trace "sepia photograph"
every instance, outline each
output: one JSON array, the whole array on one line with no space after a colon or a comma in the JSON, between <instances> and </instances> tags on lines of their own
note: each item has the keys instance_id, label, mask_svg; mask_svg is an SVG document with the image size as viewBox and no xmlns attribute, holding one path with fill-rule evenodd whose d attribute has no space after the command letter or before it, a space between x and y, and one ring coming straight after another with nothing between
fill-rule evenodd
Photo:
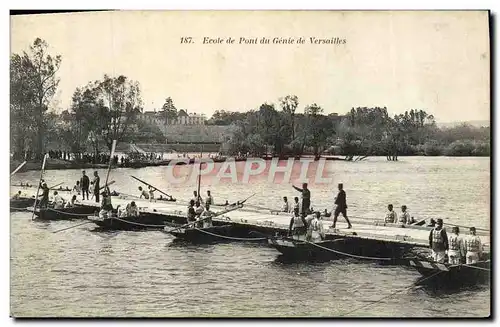
<instances>
[{"instance_id":1,"label":"sepia photograph","mask_svg":"<svg viewBox=\"0 0 500 327\"><path fill-rule=\"evenodd\" d=\"M10 317L16 318L492 318L491 230L491 12L487 10L398 11L338 10L118 10L26 14L10 12L10 124L10 227Z\"/></svg>"}]
</instances>

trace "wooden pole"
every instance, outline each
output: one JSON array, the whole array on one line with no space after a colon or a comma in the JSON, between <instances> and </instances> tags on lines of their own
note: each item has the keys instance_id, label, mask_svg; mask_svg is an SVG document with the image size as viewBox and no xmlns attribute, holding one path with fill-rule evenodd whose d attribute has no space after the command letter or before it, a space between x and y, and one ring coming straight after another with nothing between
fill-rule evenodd
<instances>
[{"instance_id":1,"label":"wooden pole","mask_svg":"<svg viewBox=\"0 0 500 327\"><path fill-rule=\"evenodd\" d=\"M46 161L48 155L46 154L45 153L43 160L41 170L40 177L36 194L35 195L35 200L33 213L32 218L32 220L34 220L38 197L38 195L43 177Z\"/></svg>"},{"instance_id":2,"label":"wooden pole","mask_svg":"<svg viewBox=\"0 0 500 327\"><path fill-rule=\"evenodd\" d=\"M200 160L198 176L198 202L202 203L201 202L201 196L200 192L201 182L201 171L202 161L203 149L203 145L201 145Z\"/></svg>"},{"instance_id":3,"label":"wooden pole","mask_svg":"<svg viewBox=\"0 0 500 327\"><path fill-rule=\"evenodd\" d=\"M116 140L113 140L109 163L106 177L104 186L105 185L106 187L108 184L108 180L110 172L111 166L113 160L113 156L115 151L116 144Z\"/></svg>"},{"instance_id":4,"label":"wooden pole","mask_svg":"<svg viewBox=\"0 0 500 327\"><path fill-rule=\"evenodd\" d=\"M163 194L171 198L173 198L172 196L164 192L152 185L134 176L131 176L131 177L144 184L153 188Z\"/></svg>"},{"instance_id":5,"label":"wooden pole","mask_svg":"<svg viewBox=\"0 0 500 327\"><path fill-rule=\"evenodd\" d=\"M11 174L10 176L12 177L15 173L21 169L27 162L28 161L25 161L19 165Z\"/></svg>"},{"instance_id":6,"label":"wooden pole","mask_svg":"<svg viewBox=\"0 0 500 327\"><path fill-rule=\"evenodd\" d=\"M175 227L167 231L165 228L165 231L170 232L172 231L181 229L186 227L195 223L198 223L207 219L214 218L216 217L235 210L239 209L243 207L243 204L240 204L240 205L221 211L210 216L207 216L201 219L189 222L186 224L182 225L178 227Z\"/></svg>"}]
</instances>

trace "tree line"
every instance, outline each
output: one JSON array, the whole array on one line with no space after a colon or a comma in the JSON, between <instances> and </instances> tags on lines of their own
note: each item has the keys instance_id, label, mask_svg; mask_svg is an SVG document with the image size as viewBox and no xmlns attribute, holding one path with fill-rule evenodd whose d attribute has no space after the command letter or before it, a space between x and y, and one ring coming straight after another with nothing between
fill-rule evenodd
<instances>
[{"instance_id":1,"label":"tree line","mask_svg":"<svg viewBox=\"0 0 500 327\"><path fill-rule=\"evenodd\" d=\"M354 161L362 160L369 156L386 156L387 160L394 161L401 155L452 156L490 156L490 127L479 128L464 124L451 128L439 128L436 124L434 117L423 110L411 109L402 114L391 117L385 107L363 107L353 108L343 116L334 114L324 115L321 107L316 104L306 105L301 113L297 111L299 102L296 96L290 95L279 99L279 110L273 104L262 104L259 109L246 112L215 111L208 124L235 125L236 129L227 150L232 154L248 152L253 155L262 155L266 153L281 156L300 155L307 153L318 156L323 153L343 155L345 160Z\"/></svg>"},{"instance_id":2,"label":"tree line","mask_svg":"<svg viewBox=\"0 0 500 327\"><path fill-rule=\"evenodd\" d=\"M490 156L490 127L477 128L469 125L462 125L452 128L438 128L432 115L421 109L411 109L402 114L391 117L386 107L363 107L353 108L344 115L331 114L325 115L323 108L315 102L299 108L299 98L293 94L278 99L278 105L264 103L257 109L244 112L217 110L206 124L233 125L234 131L227 145L228 154L248 153L257 156L269 154L280 156L311 154L318 156L324 153L343 155L346 160L356 161L371 156L386 156L388 160L396 160L401 155ZM54 142L81 158L89 152L98 155L103 145L110 150L113 138L119 141L152 142L164 143L164 136L156 124L138 117L143 111L143 102L139 83L121 75L113 77L105 74L102 79L88 82L74 90L70 107L58 115L48 109L56 93L59 82L57 74L62 61L61 55L53 56L48 52L48 44L38 37L26 52L11 55L10 73L11 77L11 151L15 158L40 159L48 143ZM171 97L167 97L159 115L165 124L177 117L177 110Z\"/></svg>"}]
</instances>

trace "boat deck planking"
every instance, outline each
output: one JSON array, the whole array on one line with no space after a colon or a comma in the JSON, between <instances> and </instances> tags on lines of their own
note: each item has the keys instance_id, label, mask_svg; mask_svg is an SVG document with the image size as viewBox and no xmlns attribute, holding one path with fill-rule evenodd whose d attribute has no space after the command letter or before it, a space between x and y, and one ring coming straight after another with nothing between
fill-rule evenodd
<instances>
[{"instance_id":1,"label":"boat deck planking","mask_svg":"<svg viewBox=\"0 0 500 327\"><path fill-rule=\"evenodd\" d=\"M386 224L380 221L371 221L368 219L350 219L354 227L347 230L347 224L343 217L339 217L337 223L337 230L330 229L332 222L332 218L322 221L324 229L326 234L335 235L342 235L348 237L368 238L383 241L422 246L427 246L430 228L423 226L407 226L403 227L397 224ZM287 230L289 226L291 215L286 213L274 213L264 210L260 211L256 209L248 208L243 208L228 213L214 219L214 221L223 221L249 225L255 225L261 227L268 227L283 230ZM135 201L140 211L146 213L162 214L180 216L184 216L187 208L187 201L179 201L175 202L163 201L151 201L143 199L133 199L121 196L112 196L112 202L114 209L119 205L123 207L132 201ZM483 243L489 245L490 241L489 233L484 231L477 232ZM85 200L83 201L79 199L79 204L83 205L97 207L101 205L94 200ZM225 209L221 206L213 206L212 211L216 212ZM24 189L25 193L29 193L27 189ZM485 250L490 247L486 245ZM462 235L467 235L467 233L462 233ZM447 231L450 232L449 226Z\"/></svg>"}]
</instances>

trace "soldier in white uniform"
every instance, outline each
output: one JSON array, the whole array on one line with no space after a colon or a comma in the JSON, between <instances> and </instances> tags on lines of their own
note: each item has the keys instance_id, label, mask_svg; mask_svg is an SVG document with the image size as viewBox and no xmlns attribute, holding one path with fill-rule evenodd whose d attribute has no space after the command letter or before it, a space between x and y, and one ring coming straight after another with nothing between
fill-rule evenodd
<instances>
[{"instance_id":1,"label":"soldier in white uniform","mask_svg":"<svg viewBox=\"0 0 500 327\"><path fill-rule=\"evenodd\" d=\"M323 227L323 223L321 219L321 215L320 212L315 212L313 219L310 222L308 227L307 240L314 243L318 242L324 239L325 235Z\"/></svg>"},{"instance_id":2,"label":"soldier in white uniform","mask_svg":"<svg viewBox=\"0 0 500 327\"><path fill-rule=\"evenodd\" d=\"M473 264L478 262L481 256L482 250L482 244L480 238L476 235L476 231L475 227L471 227L470 229L470 233L465 240L466 256L466 264Z\"/></svg>"},{"instance_id":3,"label":"soldier in white uniform","mask_svg":"<svg viewBox=\"0 0 500 327\"><path fill-rule=\"evenodd\" d=\"M54 209L60 209L64 208L65 200L61 197L63 196L59 195L57 191L54 191Z\"/></svg>"},{"instance_id":4,"label":"soldier in white uniform","mask_svg":"<svg viewBox=\"0 0 500 327\"><path fill-rule=\"evenodd\" d=\"M448 252L448 263L451 264L460 264L461 258L461 257L465 256L464 249L463 239L462 238L459 234L459 228L456 226L452 228L452 233L448 238L448 243L449 247Z\"/></svg>"},{"instance_id":5,"label":"soldier in white uniform","mask_svg":"<svg viewBox=\"0 0 500 327\"><path fill-rule=\"evenodd\" d=\"M288 201L286 196L284 197L283 198L283 204L281 210L281 212L288 212L286 213L290 212L290 209Z\"/></svg>"},{"instance_id":6,"label":"soldier in white uniform","mask_svg":"<svg viewBox=\"0 0 500 327\"><path fill-rule=\"evenodd\" d=\"M289 231L289 235L292 235L293 238L300 239L304 239L307 231L307 224L304 216L299 213L300 210L299 207L295 208L294 209L291 220L290 219Z\"/></svg>"},{"instance_id":7,"label":"soldier in white uniform","mask_svg":"<svg viewBox=\"0 0 500 327\"><path fill-rule=\"evenodd\" d=\"M398 222L402 224L410 224L412 223L410 215L407 210L407 206L406 205L402 205L401 209L401 213L399 217L398 218Z\"/></svg>"},{"instance_id":8,"label":"soldier in white uniform","mask_svg":"<svg viewBox=\"0 0 500 327\"><path fill-rule=\"evenodd\" d=\"M195 212L196 220L200 221L201 217L205 210L203 206L202 207L199 201L196 201L195 204ZM203 226L203 222L199 222L196 224L198 228L204 227Z\"/></svg>"},{"instance_id":9,"label":"soldier in white uniform","mask_svg":"<svg viewBox=\"0 0 500 327\"><path fill-rule=\"evenodd\" d=\"M433 229L431 231L429 235L429 245L432 251L433 260L439 263L443 263L445 258L445 253L448 248L448 239L446 231L443 227L443 219L437 219L437 226Z\"/></svg>"},{"instance_id":10,"label":"soldier in white uniform","mask_svg":"<svg viewBox=\"0 0 500 327\"><path fill-rule=\"evenodd\" d=\"M388 211L385 217L384 222L387 223L397 223L397 215L395 211L393 210L393 206L394 205L390 204L388 206Z\"/></svg>"}]
</instances>

